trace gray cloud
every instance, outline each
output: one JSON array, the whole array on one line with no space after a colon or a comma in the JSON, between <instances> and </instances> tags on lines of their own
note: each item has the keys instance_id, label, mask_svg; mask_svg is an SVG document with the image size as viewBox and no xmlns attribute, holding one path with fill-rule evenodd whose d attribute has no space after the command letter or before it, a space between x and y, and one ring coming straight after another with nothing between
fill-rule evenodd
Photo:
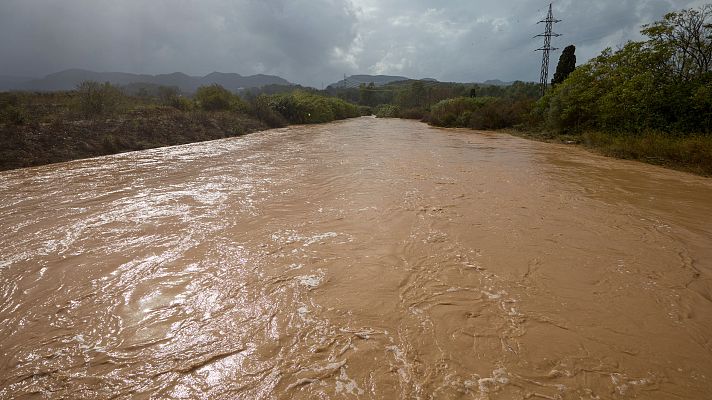
<instances>
[{"instance_id":1,"label":"gray cloud","mask_svg":"<svg viewBox=\"0 0 712 400\"><path fill-rule=\"evenodd\" d=\"M316 86L338 80L345 73L383 73L457 81L479 81L492 78L538 80L540 54L533 52L541 43L533 36L544 28L536 23L544 14L548 2L543 0L502 0L498 2L465 0L435 1L415 0L122 0L3 0L0 5L0 75L42 75L69 68L146 73L164 73L178 71L199 75L214 71L277 74L294 82ZM563 20L555 29L565 35L554 42L559 47L576 43L578 59L585 62L606 47L616 47L631 39L638 39L640 26L672 10L701 5L703 0L558 0L554 5L556 16Z\"/></svg>"}]
</instances>

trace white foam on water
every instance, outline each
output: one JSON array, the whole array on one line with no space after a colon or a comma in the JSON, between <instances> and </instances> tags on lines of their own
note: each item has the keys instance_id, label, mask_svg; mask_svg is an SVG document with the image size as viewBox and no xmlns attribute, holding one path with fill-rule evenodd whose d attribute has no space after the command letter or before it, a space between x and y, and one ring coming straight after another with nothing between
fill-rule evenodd
<instances>
[{"instance_id":1,"label":"white foam on water","mask_svg":"<svg viewBox=\"0 0 712 400\"><path fill-rule=\"evenodd\" d=\"M362 395L366 392L359 387L356 381L348 376L345 365L340 368L340 374L336 382L336 392L340 394L343 393L347 393L353 395Z\"/></svg>"},{"instance_id":2,"label":"white foam on water","mask_svg":"<svg viewBox=\"0 0 712 400\"><path fill-rule=\"evenodd\" d=\"M308 287L309 289L313 289L319 286L323 281L324 277L323 272L319 269L320 275L307 275L297 276L296 278L299 284Z\"/></svg>"},{"instance_id":3,"label":"white foam on water","mask_svg":"<svg viewBox=\"0 0 712 400\"><path fill-rule=\"evenodd\" d=\"M477 383L480 394L478 398L483 400L489 398L488 394L492 391L497 390L501 385L505 385L509 383L509 379L508 374L505 368L501 367L494 370L491 377L481 378L477 379Z\"/></svg>"},{"instance_id":4,"label":"white foam on water","mask_svg":"<svg viewBox=\"0 0 712 400\"><path fill-rule=\"evenodd\" d=\"M490 300L500 299L503 296L507 294L506 291L500 290L496 292L493 293L486 290L483 290L482 293L486 295Z\"/></svg>"}]
</instances>

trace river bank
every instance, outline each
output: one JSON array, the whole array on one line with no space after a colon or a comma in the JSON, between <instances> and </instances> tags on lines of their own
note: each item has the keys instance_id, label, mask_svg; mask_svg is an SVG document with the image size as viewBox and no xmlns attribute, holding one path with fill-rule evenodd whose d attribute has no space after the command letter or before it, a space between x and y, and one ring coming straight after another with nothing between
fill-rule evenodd
<instances>
[{"instance_id":1,"label":"river bank","mask_svg":"<svg viewBox=\"0 0 712 400\"><path fill-rule=\"evenodd\" d=\"M191 98L184 97L174 89L161 87L155 95L128 95L112 85L86 82L75 91L47 93L0 93L0 170L28 167L111 154L225 138L291 124L306 124L321 123L360 116L363 111L357 106L336 98L296 90L292 92L270 95L259 95L244 99L216 85L202 88Z\"/></svg>"},{"instance_id":2,"label":"river bank","mask_svg":"<svg viewBox=\"0 0 712 400\"><path fill-rule=\"evenodd\" d=\"M673 135L656 132L649 132L632 135L591 131L575 135L557 134L527 129L509 129L499 130L502 132L527 139L551 143L559 143L577 145L590 151L610 157L637 161L704 176L712 176L712 135Z\"/></svg>"},{"instance_id":3,"label":"river bank","mask_svg":"<svg viewBox=\"0 0 712 400\"><path fill-rule=\"evenodd\" d=\"M211 140L241 135L270 128L265 123L252 116L226 111L217 112L195 111L186 112L169 107L136 110L110 118L78 119L57 119L53 121L31 124L0 126L0 170L28 167L125 152Z\"/></svg>"},{"instance_id":4,"label":"river bank","mask_svg":"<svg viewBox=\"0 0 712 400\"><path fill-rule=\"evenodd\" d=\"M705 176L712 176L712 134L705 134L701 131L685 132L673 132L651 129L635 131L607 131L599 129L547 129L545 124L531 112L535 104L533 99L524 99L518 100L489 97L468 98L459 97L440 101L429 108L404 110L394 105L383 105L375 109L376 115L381 118L393 118L416 119L436 127L453 128L466 128L485 131L501 131L517 136L540 141L557 143L576 144L600 154L623 159L630 159Z\"/></svg>"}]
</instances>

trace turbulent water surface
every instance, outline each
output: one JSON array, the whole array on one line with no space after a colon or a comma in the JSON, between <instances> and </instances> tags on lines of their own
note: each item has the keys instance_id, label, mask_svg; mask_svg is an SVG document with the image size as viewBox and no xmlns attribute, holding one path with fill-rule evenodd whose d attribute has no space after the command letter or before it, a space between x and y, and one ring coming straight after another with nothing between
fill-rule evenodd
<instances>
[{"instance_id":1,"label":"turbulent water surface","mask_svg":"<svg viewBox=\"0 0 712 400\"><path fill-rule=\"evenodd\" d=\"M704 399L712 392L712 181L643 164L603 158L571 147L532 142L500 134L431 128L419 122L363 118L330 124L269 131L238 138L138 152L0 173L0 398L309 399L315 398L438 399Z\"/></svg>"}]
</instances>

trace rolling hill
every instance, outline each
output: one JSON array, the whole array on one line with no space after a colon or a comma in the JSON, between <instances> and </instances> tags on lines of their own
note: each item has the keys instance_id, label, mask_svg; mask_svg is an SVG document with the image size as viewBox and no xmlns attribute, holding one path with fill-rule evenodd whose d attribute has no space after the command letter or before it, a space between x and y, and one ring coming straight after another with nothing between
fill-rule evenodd
<instances>
[{"instance_id":1,"label":"rolling hill","mask_svg":"<svg viewBox=\"0 0 712 400\"><path fill-rule=\"evenodd\" d=\"M80 82L87 81L109 82L113 84L123 86L140 83L178 87L182 92L191 93L201 86L213 84L218 84L233 92L242 89L260 87L273 84L290 85L288 81L278 76L258 74L246 77L236 73L224 73L214 72L203 77L197 77L178 72L169 74L150 75L144 74L136 74L117 72L100 72L78 69L70 69L49 75L41 79L27 80L23 82L21 78L14 78L0 79L0 90L56 91L67 90L73 90Z\"/></svg>"},{"instance_id":2,"label":"rolling hill","mask_svg":"<svg viewBox=\"0 0 712 400\"><path fill-rule=\"evenodd\" d=\"M383 86L394 82L411 80L411 78L400 76L376 75L352 75L343 80L330 84L329 87L334 88L350 88L359 87L360 84L365 84L374 83L375 86ZM427 78L422 81L436 81L435 79Z\"/></svg>"}]
</instances>

